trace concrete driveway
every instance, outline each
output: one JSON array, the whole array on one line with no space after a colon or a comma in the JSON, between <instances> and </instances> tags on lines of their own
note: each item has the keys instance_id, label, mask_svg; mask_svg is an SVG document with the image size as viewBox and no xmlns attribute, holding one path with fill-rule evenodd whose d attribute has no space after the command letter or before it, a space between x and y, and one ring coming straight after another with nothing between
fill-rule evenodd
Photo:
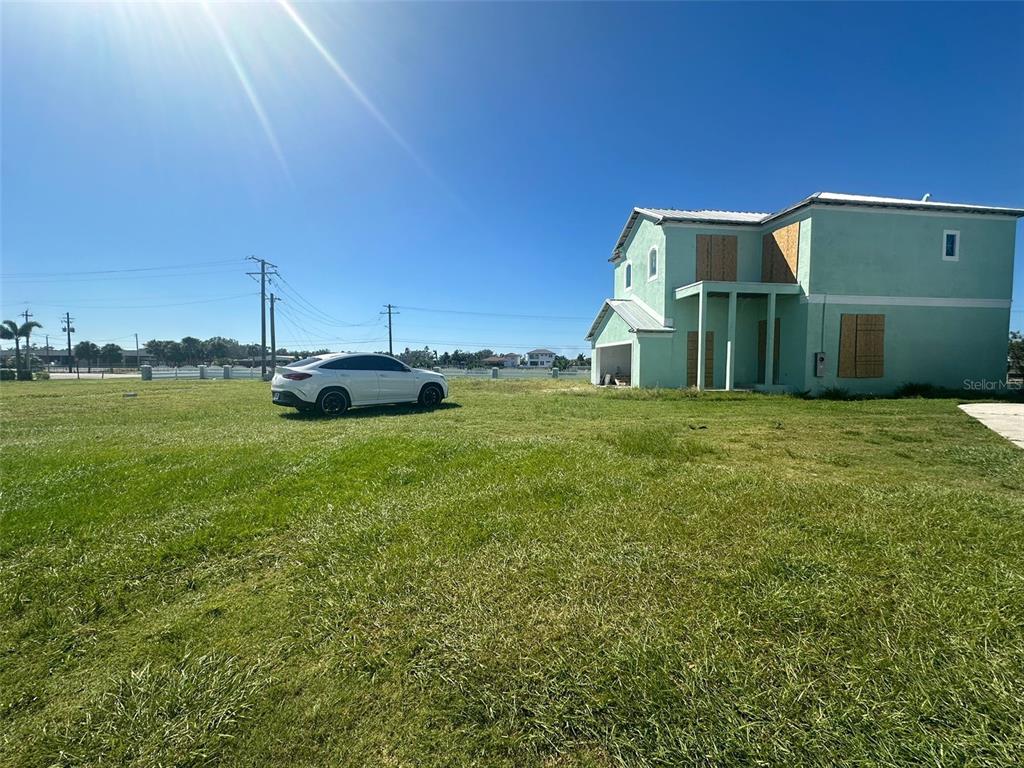
<instances>
[{"instance_id":1,"label":"concrete driveway","mask_svg":"<svg viewBox=\"0 0 1024 768\"><path fill-rule=\"evenodd\" d=\"M1000 403L976 403L959 405L962 410L986 426L1012 442L1018 447L1024 448L1024 404Z\"/></svg>"}]
</instances>

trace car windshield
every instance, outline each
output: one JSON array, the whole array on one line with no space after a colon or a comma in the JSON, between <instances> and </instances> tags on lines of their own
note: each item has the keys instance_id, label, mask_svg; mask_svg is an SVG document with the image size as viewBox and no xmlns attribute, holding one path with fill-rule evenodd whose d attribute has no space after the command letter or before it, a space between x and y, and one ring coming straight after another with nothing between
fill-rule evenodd
<instances>
[{"instance_id":1,"label":"car windshield","mask_svg":"<svg viewBox=\"0 0 1024 768\"><path fill-rule=\"evenodd\" d=\"M290 363L285 367L291 368L295 368L304 367L323 360L323 357L314 356Z\"/></svg>"}]
</instances>

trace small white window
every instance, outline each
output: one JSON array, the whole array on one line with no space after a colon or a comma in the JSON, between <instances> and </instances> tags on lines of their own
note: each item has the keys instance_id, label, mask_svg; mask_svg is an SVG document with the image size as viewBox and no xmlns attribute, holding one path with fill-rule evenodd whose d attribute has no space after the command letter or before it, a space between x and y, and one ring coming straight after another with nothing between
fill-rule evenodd
<instances>
[{"instance_id":1,"label":"small white window","mask_svg":"<svg viewBox=\"0 0 1024 768\"><path fill-rule=\"evenodd\" d=\"M959 247L960 235L959 231L949 230L945 230L943 236L943 248L942 257L944 261L959 261Z\"/></svg>"},{"instance_id":2,"label":"small white window","mask_svg":"<svg viewBox=\"0 0 1024 768\"><path fill-rule=\"evenodd\" d=\"M627 262L625 269L625 288L630 290L632 281L631 268L631 264Z\"/></svg>"},{"instance_id":3,"label":"small white window","mask_svg":"<svg viewBox=\"0 0 1024 768\"><path fill-rule=\"evenodd\" d=\"M648 280L652 280L656 278L658 273L658 251L656 247L652 247L649 252L648 257Z\"/></svg>"}]
</instances>

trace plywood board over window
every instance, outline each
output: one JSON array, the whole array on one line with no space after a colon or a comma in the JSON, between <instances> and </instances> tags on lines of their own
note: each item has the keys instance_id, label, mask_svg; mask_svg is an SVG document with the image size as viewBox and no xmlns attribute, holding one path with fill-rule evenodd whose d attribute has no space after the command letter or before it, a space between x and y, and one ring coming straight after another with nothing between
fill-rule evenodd
<instances>
[{"instance_id":1,"label":"plywood board over window","mask_svg":"<svg viewBox=\"0 0 1024 768\"><path fill-rule=\"evenodd\" d=\"M696 388L697 380L698 354L697 338L699 334L695 331L690 331L687 335L687 386ZM714 331L707 331L705 337L705 366L704 389L713 388L714 350Z\"/></svg>"},{"instance_id":2,"label":"plywood board over window","mask_svg":"<svg viewBox=\"0 0 1024 768\"><path fill-rule=\"evenodd\" d=\"M796 283L796 279L798 263L800 231L800 221L794 223L764 235L762 241L762 282L787 283Z\"/></svg>"},{"instance_id":3,"label":"plywood board over window","mask_svg":"<svg viewBox=\"0 0 1024 768\"><path fill-rule=\"evenodd\" d=\"M737 264L738 238L734 235L696 235L696 281L712 280L719 281L737 281Z\"/></svg>"},{"instance_id":4,"label":"plywood board over window","mask_svg":"<svg viewBox=\"0 0 1024 768\"><path fill-rule=\"evenodd\" d=\"M838 371L838 376L842 378L881 378L884 374L884 344L885 316L880 314L841 314Z\"/></svg>"}]
</instances>

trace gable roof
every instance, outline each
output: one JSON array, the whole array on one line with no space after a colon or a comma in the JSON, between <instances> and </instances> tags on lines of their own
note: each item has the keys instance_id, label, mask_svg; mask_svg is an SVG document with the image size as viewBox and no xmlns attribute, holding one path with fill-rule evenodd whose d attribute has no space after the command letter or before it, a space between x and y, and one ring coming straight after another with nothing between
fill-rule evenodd
<instances>
[{"instance_id":1,"label":"gable roof","mask_svg":"<svg viewBox=\"0 0 1024 768\"><path fill-rule=\"evenodd\" d=\"M745 226L757 227L792 213L804 207L814 204L846 206L857 206L914 210L1024 217L1024 209L903 198L872 196L827 192L819 192L775 213L748 212L709 210L687 210L664 208L635 207L620 235L613 251L612 260L615 260L628 239L639 218L644 217L650 219L657 225L676 222Z\"/></svg>"},{"instance_id":2,"label":"gable roof","mask_svg":"<svg viewBox=\"0 0 1024 768\"><path fill-rule=\"evenodd\" d=\"M585 339L590 340L595 336L600 326L609 312L614 312L625 322L632 332L674 332L673 328L664 325L635 301L628 299L606 299L594 320Z\"/></svg>"}]
</instances>

